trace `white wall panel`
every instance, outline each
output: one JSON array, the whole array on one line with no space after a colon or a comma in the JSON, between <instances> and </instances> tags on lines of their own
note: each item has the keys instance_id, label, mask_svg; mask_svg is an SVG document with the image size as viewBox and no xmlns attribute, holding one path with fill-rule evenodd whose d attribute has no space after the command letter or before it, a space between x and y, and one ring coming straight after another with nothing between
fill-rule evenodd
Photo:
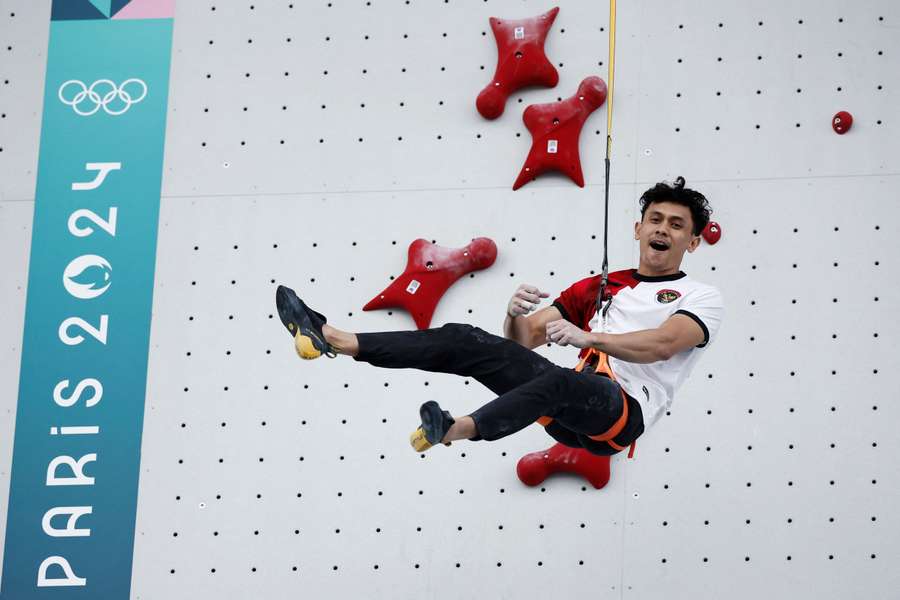
<instances>
[{"instance_id":1,"label":"white wall panel","mask_svg":"<svg viewBox=\"0 0 900 600\"><path fill-rule=\"evenodd\" d=\"M400 310L362 312L360 308L404 270L408 243L419 236L453 248L485 235L499 246L496 264L451 286L434 313L432 326L465 321L499 334L506 302L519 282L534 283L552 294L599 269L603 256L603 168L606 110L603 106L586 121L580 145L587 187L581 190L561 176L545 176L514 193L510 189L531 144L520 116L527 105L568 97L588 74L606 77L608 5L565 1L547 40L547 53L561 73L559 86L514 94L499 120L484 121L475 110L475 96L492 76L496 51L486 19L531 17L553 6L534 2L180 2L177 8L132 590L134 598L455 597L527 598L584 595L605 598L891 597L900 584L894 567L900 523L891 503L899 488L896 387L890 379L898 367L898 135L898 8L888 1L767 3L619 2L609 239L610 270L638 265L632 234L642 190L681 174L708 197L724 233L721 242L685 256L684 271L723 290L727 311L718 342L678 393L671 412L639 440L634 462L613 457L611 482L599 492L573 476L554 477L536 489L518 483L514 467L521 454L553 444L537 426L500 441L439 447L421 457L407 446L420 403L431 398L460 415L493 398L478 382L444 374L380 369L347 359L299 361L274 311L274 287L288 284L339 328L355 331L412 329L412 318ZM3 531L16 400L49 6L3 2L0 104L0 237L4 265L0 421L0 527ZM840 109L857 119L849 135L834 135L829 120ZM573 349L538 348L558 364L575 365Z\"/></svg>"}]
</instances>

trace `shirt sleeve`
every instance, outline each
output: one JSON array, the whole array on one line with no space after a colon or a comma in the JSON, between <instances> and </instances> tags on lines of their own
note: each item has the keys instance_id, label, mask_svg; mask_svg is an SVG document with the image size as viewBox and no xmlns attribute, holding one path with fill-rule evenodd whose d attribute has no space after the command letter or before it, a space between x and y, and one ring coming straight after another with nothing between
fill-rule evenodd
<instances>
[{"instance_id":1,"label":"shirt sleeve","mask_svg":"<svg viewBox=\"0 0 900 600\"><path fill-rule=\"evenodd\" d=\"M695 347L702 348L707 346L709 342L715 338L720 326L724 310L724 302L721 292L716 288L711 286L693 292L687 295L677 311L673 314L683 314L693 319L701 328L704 334L704 341Z\"/></svg>"},{"instance_id":2,"label":"shirt sleeve","mask_svg":"<svg viewBox=\"0 0 900 600\"><path fill-rule=\"evenodd\" d=\"M585 330L590 319L589 313L594 304L594 300L589 291L590 282L592 278L589 277L584 279L577 281L561 292L559 296L553 301L552 305L557 307L563 318Z\"/></svg>"}]
</instances>

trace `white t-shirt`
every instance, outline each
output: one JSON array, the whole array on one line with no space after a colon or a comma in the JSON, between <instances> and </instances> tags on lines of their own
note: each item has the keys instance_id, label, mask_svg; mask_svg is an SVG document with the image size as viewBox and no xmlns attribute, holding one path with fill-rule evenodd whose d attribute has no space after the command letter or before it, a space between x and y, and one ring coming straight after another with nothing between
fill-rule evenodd
<instances>
[{"instance_id":1,"label":"white t-shirt","mask_svg":"<svg viewBox=\"0 0 900 600\"><path fill-rule=\"evenodd\" d=\"M723 297L716 287L693 280L680 270L677 274L658 276L647 276L637 273L637 268L608 273L608 290L614 297L608 311L606 333L618 334L660 327L672 314L681 313L691 318L704 330L704 341L697 346L680 352L666 360L649 363L633 363L609 356L609 365L621 387L641 404L645 430L652 426L672 404L675 392L688 377L696 363L717 336L724 309ZM563 317L587 331L603 331L596 303L601 275L596 275L579 281L563 291L553 304L559 309ZM582 349L579 358L588 350Z\"/></svg>"}]
</instances>

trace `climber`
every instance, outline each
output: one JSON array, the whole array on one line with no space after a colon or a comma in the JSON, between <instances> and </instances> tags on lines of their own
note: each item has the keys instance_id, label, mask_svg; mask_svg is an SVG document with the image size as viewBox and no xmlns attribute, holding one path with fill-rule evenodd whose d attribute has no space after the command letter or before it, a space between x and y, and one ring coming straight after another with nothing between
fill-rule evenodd
<instances>
[{"instance_id":1,"label":"climber","mask_svg":"<svg viewBox=\"0 0 900 600\"><path fill-rule=\"evenodd\" d=\"M496 440L514 433L541 419L549 435L566 446L583 447L594 454L611 455L631 444L671 406L674 394L717 333L724 308L719 289L692 279L680 269L684 253L696 251L711 211L704 195L684 186L684 178L678 177L674 185L660 182L641 195L641 221L634 224L634 238L640 245L639 268L608 273L608 292L613 298L601 328L597 302L601 276L596 275L579 280L560 293L550 306L537 310L539 302L550 295L531 285L521 284L508 303L503 338L468 324L454 323L424 330L357 333L345 332L327 324L326 316L309 308L290 288L279 286L275 297L279 315L295 342L295 349L304 360L341 354L384 368L411 368L475 378L498 396L470 414L455 418L432 400L420 405L421 426L409 438L416 452L457 440ZM605 357L614 377L603 376L595 363L582 370L558 366L532 349L544 343L580 348L582 357L594 354ZM595 441L603 432L616 433L606 441Z\"/></svg>"}]
</instances>

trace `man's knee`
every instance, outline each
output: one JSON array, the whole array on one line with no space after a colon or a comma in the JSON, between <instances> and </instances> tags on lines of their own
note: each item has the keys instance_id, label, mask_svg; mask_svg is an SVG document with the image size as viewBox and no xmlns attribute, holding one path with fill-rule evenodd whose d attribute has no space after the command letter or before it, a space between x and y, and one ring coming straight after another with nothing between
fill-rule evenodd
<instances>
[{"instance_id":1,"label":"man's knee","mask_svg":"<svg viewBox=\"0 0 900 600\"><path fill-rule=\"evenodd\" d=\"M471 325L463 323L445 323L439 330L444 340L450 342L455 346L464 342L467 337L469 337L472 327Z\"/></svg>"},{"instance_id":2,"label":"man's knee","mask_svg":"<svg viewBox=\"0 0 900 600\"><path fill-rule=\"evenodd\" d=\"M478 327L465 323L447 323L441 327L451 334L459 336L463 338L470 338L480 343L497 344L503 343L505 339L490 333Z\"/></svg>"}]
</instances>

